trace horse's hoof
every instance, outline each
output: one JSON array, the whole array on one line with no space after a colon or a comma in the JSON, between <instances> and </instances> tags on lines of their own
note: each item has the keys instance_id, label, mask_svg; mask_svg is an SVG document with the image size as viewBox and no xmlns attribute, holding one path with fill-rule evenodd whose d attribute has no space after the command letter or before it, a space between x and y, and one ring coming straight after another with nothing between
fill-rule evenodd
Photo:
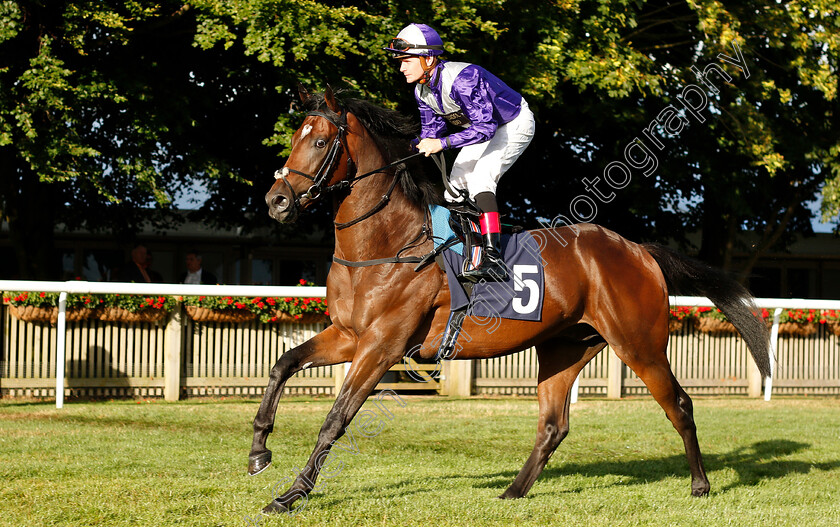
<instances>
[{"instance_id":1,"label":"horse's hoof","mask_svg":"<svg viewBox=\"0 0 840 527\"><path fill-rule=\"evenodd\" d=\"M254 476L262 472L269 467L271 463L272 452L269 450L256 454L249 455L249 464L248 471L249 475Z\"/></svg>"},{"instance_id":2,"label":"horse's hoof","mask_svg":"<svg viewBox=\"0 0 840 527\"><path fill-rule=\"evenodd\" d=\"M707 482L705 485L700 485L696 487L692 485L692 496L697 497L701 497L708 496L710 490L710 486Z\"/></svg>"},{"instance_id":3,"label":"horse's hoof","mask_svg":"<svg viewBox=\"0 0 840 527\"><path fill-rule=\"evenodd\" d=\"M517 499L522 497L514 493L509 489L502 494L498 496L498 499Z\"/></svg>"},{"instance_id":4,"label":"horse's hoof","mask_svg":"<svg viewBox=\"0 0 840 527\"><path fill-rule=\"evenodd\" d=\"M289 513L289 508L282 504L278 500L274 500L261 510L263 514L268 514Z\"/></svg>"}]
</instances>

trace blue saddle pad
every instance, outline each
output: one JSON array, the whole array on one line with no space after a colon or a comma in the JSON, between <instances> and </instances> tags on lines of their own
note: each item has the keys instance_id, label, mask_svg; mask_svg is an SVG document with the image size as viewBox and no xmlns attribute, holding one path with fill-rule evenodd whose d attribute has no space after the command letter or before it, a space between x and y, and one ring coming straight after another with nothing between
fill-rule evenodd
<instances>
[{"instance_id":1,"label":"blue saddle pad","mask_svg":"<svg viewBox=\"0 0 840 527\"><path fill-rule=\"evenodd\" d=\"M449 209L436 205L430 205L429 207L432 224L432 229L434 245L436 249L453 239L457 238L449 223L450 213ZM459 254L463 254L464 248L463 243L459 243L449 248Z\"/></svg>"},{"instance_id":2,"label":"blue saddle pad","mask_svg":"<svg viewBox=\"0 0 840 527\"><path fill-rule=\"evenodd\" d=\"M539 244L530 233L526 231L510 235L502 235L501 239L503 259L508 270L508 280L504 282L487 282L479 283L474 286L471 298L467 296L457 278L463 269L465 257L463 244L458 244L443 252L443 256L451 297L450 309L455 310L467 307L467 315L485 320L496 318L536 321L540 321L544 296L544 265ZM442 207L432 206L430 210L432 216L433 232L436 247L456 237L449 224L449 210Z\"/></svg>"}]
</instances>

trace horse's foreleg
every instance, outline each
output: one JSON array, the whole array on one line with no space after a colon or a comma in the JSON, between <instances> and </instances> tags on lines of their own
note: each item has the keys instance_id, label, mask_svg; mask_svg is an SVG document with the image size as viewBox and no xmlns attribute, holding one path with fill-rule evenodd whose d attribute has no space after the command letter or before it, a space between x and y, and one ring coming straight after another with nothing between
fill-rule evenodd
<instances>
[{"instance_id":1,"label":"horse's foreleg","mask_svg":"<svg viewBox=\"0 0 840 527\"><path fill-rule=\"evenodd\" d=\"M254 435L250 454L248 471L250 475L255 475L268 468L271 462L271 451L266 448L267 435L272 432L278 403L286 382L292 375L305 368L331 365L351 361L355 348L354 342L340 333L335 326L331 326L306 342L282 355L275 364L270 372L269 381L258 411L253 423Z\"/></svg>"},{"instance_id":2,"label":"horse's foreleg","mask_svg":"<svg viewBox=\"0 0 840 527\"><path fill-rule=\"evenodd\" d=\"M351 421L386 372L395 364L400 361L404 350L394 353L385 354L374 346L368 347L363 351L360 344L360 350L354 360L338 396L319 433L316 445L306 465L287 491L276 498L262 510L267 513L284 512L293 511L292 504L302 497L307 499L323 466L329 463L330 450L332 446L345 432Z\"/></svg>"},{"instance_id":3,"label":"horse's foreleg","mask_svg":"<svg viewBox=\"0 0 840 527\"><path fill-rule=\"evenodd\" d=\"M530 489L546 465L550 457L569 432L569 415L570 393L575 379L584 366L606 345L602 342L590 345L585 343L555 340L536 346L539 363L538 389L539 419L536 442L533 451L512 484L499 498L508 499L523 497Z\"/></svg>"}]
</instances>

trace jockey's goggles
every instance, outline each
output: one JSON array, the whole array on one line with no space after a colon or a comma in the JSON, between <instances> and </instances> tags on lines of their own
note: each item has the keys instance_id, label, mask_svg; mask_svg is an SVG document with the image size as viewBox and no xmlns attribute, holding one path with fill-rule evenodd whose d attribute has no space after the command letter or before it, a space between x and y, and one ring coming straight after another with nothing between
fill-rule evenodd
<instances>
[{"instance_id":1,"label":"jockey's goggles","mask_svg":"<svg viewBox=\"0 0 840 527\"><path fill-rule=\"evenodd\" d=\"M443 45L425 45L413 44L402 38L394 38L389 42L389 46L384 50L394 53L395 55L399 52L406 52L412 49L420 49L443 50Z\"/></svg>"}]
</instances>

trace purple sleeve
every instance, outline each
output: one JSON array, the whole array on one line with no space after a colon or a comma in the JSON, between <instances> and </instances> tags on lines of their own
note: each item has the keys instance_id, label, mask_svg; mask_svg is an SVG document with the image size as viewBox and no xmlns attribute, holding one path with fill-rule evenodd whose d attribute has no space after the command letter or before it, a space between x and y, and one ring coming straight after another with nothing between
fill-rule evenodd
<instances>
[{"instance_id":1,"label":"purple sleeve","mask_svg":"<svg viewBox=\"0 0 840 527\"><path fill-rule=\"evenodd\" d=\"M464 69L454 81L451 94L452 98L464 111L471 123L468 128L449 136L449 143L452 148L458 148L487 141L494 136L498 125L494 118L494 109L491 96L485 81L482 77L478 68L471 66Z\"/></svg>"},{"instance_id":2,"label":"purple sleeve","mask_svg":"<svg viewBox=\"0 0 840 527\"><path fill-rule=\"evenodd\" d=\"M420 99L415 91L415 98L417 102L420 113L421 125L421 138L440 138L444 136L447 130L447 126L445 120L434 112L431 107Z\"/></svg>"}]
</instances>

